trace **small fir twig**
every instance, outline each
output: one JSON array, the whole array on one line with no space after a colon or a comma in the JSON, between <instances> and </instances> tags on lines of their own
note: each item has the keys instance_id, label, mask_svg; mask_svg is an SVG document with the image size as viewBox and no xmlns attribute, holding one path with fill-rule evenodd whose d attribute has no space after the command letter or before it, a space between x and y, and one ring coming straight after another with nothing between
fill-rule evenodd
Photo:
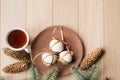
<instances>
[{"instance_id":1,"label":"small fir twig","mask_svg":"<svg viewBox=\"0 0 120 80\"><path fill-rule=\"evenodd\" d=\"M56 76L57 77L59 70L57 67L53 67L52 69L47 72L48 73L43 76L43 80L55 80Z\"/></svg>"},{"instance_id":2,"label":"small fir twig","mask_svg":"<svg viewBox=\"0 0 120 80\"><path fill-rule=\"evenodd\" d=\"M91 80L95 80L99 71L99 68L95 65L94 65L90 67L89 70L89 75L88 79Z\"/></svg>"},{"instance_id":3,"label":"small fir twig","mask_svg":"<svg viewBox=\"0 0 120 80\"><path fill-rule=\"evenodd\" d=\"M77 79L78 80L85 80L85 75L84 75L82 70L78 67L74 66L72 66L71 71L72 74L76 75Z\"/></svg>"},{"instance_id":4,"label":"small fir twig","mask_svg":"<svg viewBox=\"0 0 120 80\"><path fill-rule=\"evenodd\" d=\"M0 80L4 80L3 77L0 76Z\"/></svg>"},{"instance_id":5,"label":"small fir twig","mask_svg":"<svg viewBox=\"0 0 120 80\"><path fill-rule=\"evenodd\" d=\"M71 71L72 74L76 75L77 79L78 80L95 80L97 76L99 69L97 66L94 65L92 66L87 70L83 70L78 67L72 66Z\"/></svg>"},{"instance_id":6,"label":"small fir twig","mask_svg":"<svg viewBox=\"0 0 120 80\"><path fill-rule=\"evenodd\" d=\"M30 69L29 67L30 75L30 80L40 80L40 75L38 69L36 67L35 68L33 64L30 64Z\"/></svg>"}]
</instances>

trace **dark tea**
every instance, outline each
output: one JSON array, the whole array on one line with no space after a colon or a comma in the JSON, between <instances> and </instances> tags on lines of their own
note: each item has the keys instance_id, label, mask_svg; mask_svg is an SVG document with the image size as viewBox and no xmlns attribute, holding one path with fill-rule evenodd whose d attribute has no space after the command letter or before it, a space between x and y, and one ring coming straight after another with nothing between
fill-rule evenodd
<instances>
[{"instance_id":1,"label":"dark tea","mask_svg":"<svg viewBox=\"0 0 120 80\"><path fill-rule=\"evenodd\" d=\"M19 48L23 47L26 43L27 41L27 37L25 33L23 31L19 30L15 30L11 32L10 32L8 36L8 42L11 47L15 48Z\"/></svg>"}]
</instances>

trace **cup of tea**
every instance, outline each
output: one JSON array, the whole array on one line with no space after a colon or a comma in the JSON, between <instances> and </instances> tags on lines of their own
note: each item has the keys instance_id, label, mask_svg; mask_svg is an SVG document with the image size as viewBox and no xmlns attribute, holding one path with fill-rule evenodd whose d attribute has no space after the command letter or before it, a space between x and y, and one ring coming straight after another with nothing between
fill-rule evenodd
<instances>
[{"instance_id":1,"label":"cup of tea","mask_svg":"<svg viewBox=\"0 0 120 80\"><path fill-rule=\"evenodd\" d=\"M8 46L11 50L19 51L24 50L28 53L30 53L30 52L27 46L28 46L29 40L29 38L28 34L24 29L20 28L16 28L9 30L9 31L6 36L6 42Z\"/></svg>"}]
</instances>

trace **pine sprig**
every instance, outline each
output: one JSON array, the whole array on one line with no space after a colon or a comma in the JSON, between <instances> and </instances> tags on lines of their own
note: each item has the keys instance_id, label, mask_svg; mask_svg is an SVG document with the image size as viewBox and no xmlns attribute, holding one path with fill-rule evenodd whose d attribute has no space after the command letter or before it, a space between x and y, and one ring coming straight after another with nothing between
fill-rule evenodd
<instances>
[{"instance_id":1,"label":"pine sprig","mask_svg":"<svg viewBox=\"0 0 120 80\"><path fill-rule=\"evenodd\" d=\"M53 67L52 69L47 72L48 73L43 76L43 80L55 80L55 79L57 76L59 71L57 67Z\"/></svg>"},{"instance_id":2,"label":"pine sprig","mask_svg":"<svg viewBox=\"0 0 120 80\"><path fill-rule=\"evenodd\" d=\"M0 80L4 80L3 77L0 76Z\"/></svg>"},{"instance_id":3,"label":"pine sprig","mask_svg":"<svg viewBox=\"0 0 120 80\"><path fill-rule=\"evenodd\" d=\"M95 80L99 71L99 68L95 65L94 65L90 67L89 70L89 80Z\"/></svg>"},{"instance_id":4,"label":"pine sprig","mask_svg":"<svg viewBox=\"0 0 120 80\"><path fill-rule=\"evenodd\" d=\"M95 80L97 76L99 69L97 66L94 65L92 66L87 70L83 70L78 67L72 66L71 71L72 74L76 75L77 79L78 80Z\"/></svg>"},{"instance_id":5,"label":"pine sprig","mask_svg":"<svg viewBox=\"0 0 120 80\"><path fill-rule=\"evenodd\" d=\"M78 80L85 80L85 77L82 70L78 67L74 66L72 66L71 71L72 74L76 75L77 79Z\"/></svg>"},{"instance_id":6,"label":"pine sprig","mask_svg":"<svg viewBox=\"0 0 120 80\"><path fill-rule=\"evenodd\" d=\"M40 75L38 70L35 66L34 68L34 65L30 64L30 69L29 67L30 75L30 80L40 80Z\"/></svg>"}]
</instances>

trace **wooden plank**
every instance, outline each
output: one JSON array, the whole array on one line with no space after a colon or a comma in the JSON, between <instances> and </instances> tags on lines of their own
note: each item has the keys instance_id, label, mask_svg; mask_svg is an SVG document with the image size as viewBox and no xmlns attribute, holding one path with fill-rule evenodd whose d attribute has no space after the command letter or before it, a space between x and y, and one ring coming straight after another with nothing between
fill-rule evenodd
<instances>
[{"instance_id":1,"label":"wooden plank","mask_svg":"<svg viewBox=\"0 0 120 80\"><path fill-rule=\"evenodd\" d=\"M104 41L106 49L106 54L104 60L104 75L109 75L107 76L111 77L112 80L119 80L120 78L119 73L120 75L120 69L119 71L120 66L119 62L120 60L119 55L120 57L120 48L119 50L120 46L120 41L119 43L120 39L120 0L105 0L104 3L104 17L105 15L104 20L104 28L105 34L104 32L105 37Z\"/></svg>"},{"instance_id":2,"label":"wooden plank","mask_svg":"<svg viewBox=\"0 0 120 80\"><path fill-rule=\"evenodd\" d=\"M99 41L98 41L99 44L98 46L100 46L104 48L104 20L103 19L104 19L104 3L103 0L97 0L96 7L97 7L97 27L98 27L98 31L100 32L98 33ZM104 63L104 60L103 59L104 59L104 56L102 56L102 58L100 58L100 61L98 62L98 64L97 64L99 67L100 68L99 74L98 74L99 76L97 77L97 80L102 80L104 76L103 71L104 71L104 65L103 64ZM99 30L100 30L100 31ZM96 45L97 46L97 45Z\"/></svg>"},{"instance_id":3,"label":"wooden plank","mask_svg":"<svg viewBox=\"0 0 120 80\"><path fill-rule=\"evenodd\" d=\"M78 12L78 0L53 0L53 25L64 25L69 27L73 29L74 31L78 32L78 19L79 19L78 15L79 17Z\"/></svg>"},{"instance_id":4,"label":"wooden plank","mask_svg":"<svg viewBox=\"0 0 120 80\"><path fill-rule=\"evenodd\" d=\"M85 0L79 0L79 34L83 41L85 49L85 52L83 53L87 54L95 48L98 47L103 47L103 30L104 32L103 27L104 29L103 22L103 1L101 0L91 0L93 1ZM98 78L98 80L102 80L103 68L103 60L100 60L98 63L99 66L101 71L100 72Z\"/></svg>"},{"instance_id":5,"label":"wooden plank","mask_svg":"<svg viewBox=\"0 0 120 80\"><path fill-rule=\"evenodd\" d=\"M11 28L16 27L20 27L25 29L26 27L26 1L24 0L1 0L1 48L7 47L5 40L5 38L7 31ZM17 74L7 74L1 71L1 75L6 79L4 80L15 80L22 79L26 78L26 72L24 72ZM15 62L17 62L17 60L15 60L7 56L3 53L3 50L1 53L1 68L5 67L6 65L11 64Z\"/></svg>"},{"instance_id":6,"label":"wooden plank","mask_svg":"<svg viewBox=\"0 0 120 80\"><path fill-rule=\"evenodd\" d=\"M78 24L79 26L78 21L79 18L78 15L79 17L78 13L78 9L79 5L78 4L78 0L53 0L53 25L63 25L68 27L72 29L78 33L78 26L79 28ZM61 78L56 79L59 80L67 80L67 79L71 80L75 80L75 77L71 75L66 76Z\"/></svg>"},{"instance_id":7,"label":"wooden plank","mask_svg":"<svg viewBox=\"0 0 120 80\"><path fill-rule=\"evenodd\" d=\"M0 1L0 42L1 40L1 0ZM1 70L1 41L0 43L0 68ZM0 70L0 75L1 75L1 71Z\"/></svg>"},{"instance_id":8,"label":"wooden plank","mask_svg":"<svg viewBox=\"0 0 120 80\"><path fill-rule=\"evenodd\" d=\"M82 38L85 44L85 46L88 54L88 51L93 49L94 48L98 46L102 46L103 44L103 37L102 39L103 35L103 27L102 16L103 18L102 11L103 13L102 9L101 10L102 12L100 13L99 14L100 10L98 10L98 8L100 4L98 6L97 4L97 0L87 1L89 0L80 0L79 3L80 3L79 6L79 22L80 30L79 28L80 35ZM102 7L102 5L100 6ZM99 17L100 16L102 17Z\"/></svg>"},{"instance_id":9,"label":"wooden plank","mask_svg":"<svg viewBox=\"0 0 120 80\"><path fill-rule=\"evenodd\" d=\"M38 33L47 27L52 25L52 0L27 0L27 30L30 36L30 40L32 43L32 41L35 37L35 35L36 37ZM30 73L30 72L27 73L27 77L29 80L30 76L29 77Z\"/></svg>"},{"instance_id":10,"label":"wooden plank","mask_svg":"<svg viewBox=\"0 0 120 80\"><path fill-rule=\"evenodd\" d=\"M38 0L32 1L34 0L28 0L27 3L27 29L31 39L31 42L33 38L41 31L47 27L52 25L52 0Z\"/></svg>"}]
</instances>

